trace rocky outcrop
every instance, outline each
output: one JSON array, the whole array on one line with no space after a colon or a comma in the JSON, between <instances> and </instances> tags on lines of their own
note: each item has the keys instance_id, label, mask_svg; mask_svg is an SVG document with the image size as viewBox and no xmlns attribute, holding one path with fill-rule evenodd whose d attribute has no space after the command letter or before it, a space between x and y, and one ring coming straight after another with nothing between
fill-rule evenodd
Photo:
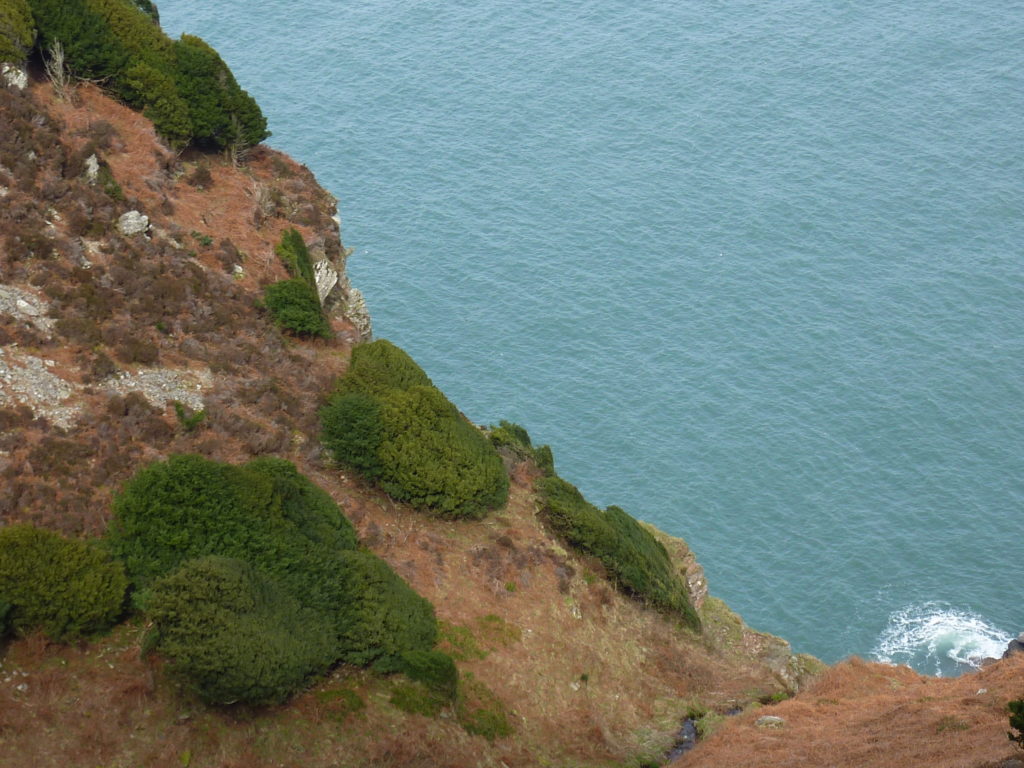
<instances>
[{"instance_id":1,"label":"rocky outcrop","mask_svg":"<svg viewBox=\"0 0 1024 768\"><path fill-rule=\"evenodd\" d=\"M1024 653L1024 632L1021 632L1016 639L1010 641L1007 648L1002 657L1004 659L1016 654Z\"/></svg>"},{"instance_id":2,"label":"rocky outcrop","mask_svg":"<svg viewBox=\"0 0 1024 768\"><path fill-rule=\"evenodd\" d=\"M36 417L43 417L59 427L68 428L74 423L82 407L70 400L75 393L75 385L53 372L56 365L54 361L23 353L16 349L0 347L0 406L27 405Z\"/></svg>"},{"instance_id":3,"label":"rocky outcrop","mask_svg":"<svg viewBox=\"0 0 1024 768\"><path fill-rule=\"evenodd\" d=\"M132 210L123 214L118 218L117 225L118 231L124 236L129 237L138 234L145 234L148 232L150 225L149 217L136 210Z\"/></svg>"},{"instance_id":4,"label":"rocky outcrop","mask_svg":"<svg viewBox=\"0 0 1024 768\"><path fill-rule=\"evenodd\" d=\"M15 88L19 90L24 90L28 85L28 73L24 68L13 64L5 63L0 66L0 77L6 86Z\"/></svg>"}]
</instances>

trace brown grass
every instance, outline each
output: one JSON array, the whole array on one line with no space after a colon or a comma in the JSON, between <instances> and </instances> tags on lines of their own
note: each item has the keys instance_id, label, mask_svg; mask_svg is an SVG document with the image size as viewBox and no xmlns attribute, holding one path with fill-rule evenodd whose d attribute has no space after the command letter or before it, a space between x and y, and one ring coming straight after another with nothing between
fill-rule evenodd
<instances>
[{"instance_id":1,"label":"brown grass","mask_svg":"<svg viewBox=\"0 0 1024 768\"><path fill-rule=\"evenodd\" d=\"M673 765L697 768L751 764L772 767L901 768L924 766L931 768L976 768L1014 757L1007 736L1006 702L1024 694L1024 656L1018 655L962 677L945 680L922 676L905 667L895 667L851 659L830 669L820 680L792 700L731 718L710 738ZM768 713L785 718L786 724L780 731L756 728L758 716Z\"/></svg>"}]
</instances>

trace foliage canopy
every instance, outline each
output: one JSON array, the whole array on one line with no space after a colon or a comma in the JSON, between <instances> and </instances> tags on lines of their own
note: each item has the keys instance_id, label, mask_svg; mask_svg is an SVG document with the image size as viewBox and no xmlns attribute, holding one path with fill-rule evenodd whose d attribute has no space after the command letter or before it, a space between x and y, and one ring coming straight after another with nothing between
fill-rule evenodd
<instances>
[{"instance_id":1,"label":"foliage canopy","mask_svg":"<svg viewBox=\"0 0 1024 768\"><path fill-rule=\"evenodd\" d=\"M37 43L44 53L54 41L62 44L70 71L74 76L95 80L151 119L158 132L175 148L191 144L201 148L217 150L255 145L267 137L266 121L255 101L241 88L217 52L198 37L186 35L173 42L158 26L156 7L148 0L27 0L40 38ZM0 41L3 35L3 17L0 9ZM22 0L0 0L15 6Z\"/></svg>"},{"instance_id":2,"label":"foliage canopy","mask_svg":"<svg viewBox=\"0 0 1024 768\"><path fill-rule=\"evenodd\" d=\"M574 548L598 558L622 589L664 609L679 613L690 627L699 628L699 619L691 603L685 586L675 572L667 551L641 524L619 507L611 506L603 511L586 501L577 488L553 474L539 480L536 486L543 503L543 514L548 524Z\"/></svg>"},{"instance_id":3,"label":"foliage canopy","mask_svg":"<svg viewBox=\"0 0 1024 768\"><path fill-rule=\"evenodd\" d=\"M175 667L206 700L221 703L234 699L262 703L284 699L336 660L397 670L402 652L432 649L438 635L433 608L375 555L359 550L354 530L330 496L298 472L289 461L264 457L236 467L192 455L178 455L138 471L116 498L108 536L109 549L122 559L138 593L136 602L158 622L152 644L173 659ZM297 646L286 637L298 625L306 636ZM211 594L199 614L190 609ZM237 645L237 659L223 650ZM216 683L217 670L223 670L224 680Z\"/></svg>"},{"instance_id":4,"label":"foliage canopy","mask_svg":"<svg viewBox=\"0 0 1024 768\"><path fill-rule=\"evenodd\" d=\"M77 638L110 628L122 613L127 582L122 566L100 550L86 542L64 539L54 532L25 525L11 525L0 529L0 605L7 603L6 620L14 630L25 632L39 627L50 638L60 641Z\"/></svg>"},{"instance_id":5,"label":"foliage canopy","mask_svg":"<svg viewBox=\"0 0 1024 768\"><path fill-rule=\"evenodd\" d=\"M272 284L265 289L264 303L277 325L283 329L298 336L313 336L329 338L331 334L330 324L324 314L320 300L310 255L300 233L293 228L283 232L281 241L275 249L292 278Z\"/></svg>"},{"instance_id":6,"label":"foliage canopy","mask_svg":"<svg viewBox=\"0 0 1024 768\"><path fill-rule=\"evenodd\" d=\"M465 419L406 353L384 339L354 348L348 373L338 381L335 393L321 411L322 441L338 462L357 470L395 498L447 518L479 518L506 503L508 496L508 479L498 453L481 432Z\"/></svg>"},{"instance_id":7,"label":"foliage canopy","mask_svg":"<svg viewBox=\"0 0 1024 768\"><path fill-rule=\"evenodd\" d=\"M0 0L0 62L20 63L25 60L34 43L36 36L36 31L30 7L26 0Z\"/></svg>"}]
</instances>

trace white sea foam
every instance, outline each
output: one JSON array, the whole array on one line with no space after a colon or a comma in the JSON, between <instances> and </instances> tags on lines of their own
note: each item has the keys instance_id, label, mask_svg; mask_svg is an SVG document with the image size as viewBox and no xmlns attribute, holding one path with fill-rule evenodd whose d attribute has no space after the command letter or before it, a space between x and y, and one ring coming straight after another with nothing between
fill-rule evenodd
<instances>
[{"instance_id":1,"label":"white sea foam","mask_svg":"<svg viewBox=\"0 0 1024 768\"><path fill-rule=\"evenodd\" d=\"M875 659L887 663L906 664L923 671L933 671L936 676L953 676L980 665L985 658L999 658L1012 637L989 623L981 616L936 601L907 607L890 615L888 625L880 635L873 653Z\"/></svg>"}]
</instances>

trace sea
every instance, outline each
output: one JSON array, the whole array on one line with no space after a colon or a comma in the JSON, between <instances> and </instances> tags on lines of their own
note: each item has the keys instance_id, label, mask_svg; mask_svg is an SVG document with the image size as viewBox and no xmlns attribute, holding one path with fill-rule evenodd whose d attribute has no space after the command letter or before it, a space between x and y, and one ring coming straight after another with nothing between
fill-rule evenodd
<instances>
[{"instance_id":1,"label":"sea","mask_svg":"<svg viewBox=\"0 0 1024 768\"><path fill-rule=\"evenodd\" d=\"M832 663L851 655L909 665L928 674L956 675L1001 652L1024 624L1024 2L949 0L702 0L264 0L159 0L164 30L199 35L216 47L269 117L273 145L306 164L338 199L351 277L367 298L376 334L405 348L470 419L483 425L511 419L553 449L558 472L599 506L616 505L691 543L712 589L753 627L782 636L796 649Z\"/></svg>"}]
</instances>

